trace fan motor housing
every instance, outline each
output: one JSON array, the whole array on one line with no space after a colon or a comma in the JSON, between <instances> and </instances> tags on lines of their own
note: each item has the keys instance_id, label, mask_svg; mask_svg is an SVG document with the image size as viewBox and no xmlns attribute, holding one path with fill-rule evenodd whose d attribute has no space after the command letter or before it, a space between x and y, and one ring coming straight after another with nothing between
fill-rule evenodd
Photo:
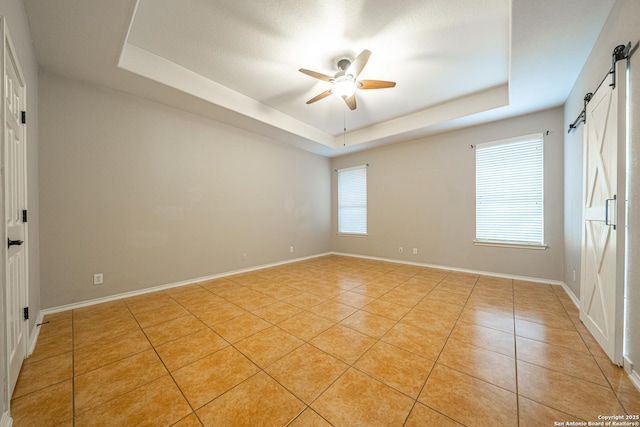
<instances>
[{"instance_id":1,"label":"fan motor housing","mask_svg":"<svg viewBox=\"0 0 640 427\"><path fill-rule=\"evenodd\" d=\"M338 69L342 71L346 71L351 64L351 60L345 58L340 60L339 60L337 64Z\"/></svg>"}]
</instances>

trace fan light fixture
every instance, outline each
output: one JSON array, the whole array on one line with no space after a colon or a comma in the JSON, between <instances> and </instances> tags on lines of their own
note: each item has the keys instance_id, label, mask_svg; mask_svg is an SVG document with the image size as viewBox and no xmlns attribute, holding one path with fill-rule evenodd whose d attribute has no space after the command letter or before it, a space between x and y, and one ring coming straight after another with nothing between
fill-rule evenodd
<instances>
[{"instance_id":1,"label":"fan light fixture","mask_svg":"<svg viewBox=\"0 0 640 427\"><path fill-rule=\"evenodd\" d=\"M349 98L354 95L357 88L357 84L354 77L351 75L347 75L338 77L333 84L332 88L332 92L337 98L344 99Z\"/></svg>"},{"instance_id":2,"label":"fan light fixture","mask_svg":"<svg viewBox=\"0 0 640 427\"><path fill-rule=\"evenodd\" d=\"M365 49L352 61L346 58L338 61L338 72L333 76L302 68L299 71L316 79L331 83L331 88L327 89L305 103L310 104L329 96L333 94L339 99L343 100L350 110L356 110L356 100L355 93L358 89L362 90L373 89L395 88L396 82L377 80L356 80L369 59L371 52Z\"/></svg>"}]
</instances>

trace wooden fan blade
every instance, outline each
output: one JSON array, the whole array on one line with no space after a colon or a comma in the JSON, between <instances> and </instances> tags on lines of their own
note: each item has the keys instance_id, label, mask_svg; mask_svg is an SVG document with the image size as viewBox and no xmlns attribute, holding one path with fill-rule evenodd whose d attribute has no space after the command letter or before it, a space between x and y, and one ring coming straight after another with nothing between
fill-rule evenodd
<instances>
[{"instance_id":1,"label":"wooden fan blade","mask_svg":"<svg viewBox=\"0 0 640 427\"><path fill-rule=\"evenodd\" d=\"M319 94L308 101L307 100L306 104L310 104L315 102L328 96L332 93L331 89L329 89Z\"/></svg>"},{"instance_id":2,"label":"wooden fan blade","mask_svg":"<svg viewBox=\"0 0 640 427\"><path fill-rule=\"evenodd\" d=\"M365 90L372 89L376 89L391 88L396 86L396 82L376 80L362 80L358 82L358 88Z\"/></svg>"},{"instance_id":3,"label":"wooden fan blade","mask_svg":"<svg viewBox=\"0 0 640 427\"><path fill-rule=\"evenodd\" d=\"M350 74L356 77L360 74L368 61L371 54L371 51L365 49L357 56L345 72L345 76Z\"/></svg>"},{"instance_id":4,"label":"wooden fan blade","mask_svg":"<svg viewBox=\"0 0 640 427\"><path fill-rule=\"evenodd\" d=\"M320 80L325 81L331 82L335 79L333 77L317 72L310 70L300 68L299 71L312 77Z\"/></svg>"},{"instance_id":5,"label":"wooden fan blade","mask_svg":"<svg viewBox=\"0 0 640 427\"><path fill-rule=\"evenodd\" d=\"M344 98L346 104L351 110L355 110L356 108L356 99L355 94L348 98Z\"/></svg>"}]
</instances>

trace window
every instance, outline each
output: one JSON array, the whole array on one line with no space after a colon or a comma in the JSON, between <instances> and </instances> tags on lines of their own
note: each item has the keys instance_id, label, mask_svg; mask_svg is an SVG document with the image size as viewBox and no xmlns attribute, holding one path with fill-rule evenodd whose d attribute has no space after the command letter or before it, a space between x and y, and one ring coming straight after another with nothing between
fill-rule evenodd
<instances>
[{"instance_id":1,"label":"window","mask_svg":"<svg viewBox=\"0 0 640 427\"><path fill-rule=\"evenodd\" d=\"M367 166L360 166L358 167L338 170L338 233L343 234L348 234L367 235Z\"/></svg>"},{"instance_id":2,"label":"window","mask_svg":"<svg viewBox=\"0 0 640 427\"><path fill-rule=\"evenodd\" d=\"M513 139L481 144L476 147L476 244L508 244L537 246L544 247L543 194L543 140L542 133Z\"/></svg>"}]
</instances>

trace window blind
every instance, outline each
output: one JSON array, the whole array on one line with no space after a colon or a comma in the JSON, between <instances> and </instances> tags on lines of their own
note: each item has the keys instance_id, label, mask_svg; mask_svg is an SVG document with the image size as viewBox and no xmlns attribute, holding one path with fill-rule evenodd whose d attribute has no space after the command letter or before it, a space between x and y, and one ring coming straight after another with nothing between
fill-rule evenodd
<instances>
[{"instance_id":1,"label":"window blind","mask_svg":"<svg viewBox=\"0 0 640 427\"><path fill-rule=\"evenodd\" d=\"M517 139L477 145L476 153L476 242L502 242L506 243L544 245L543 166L543 136L539 134Z\"/></svg>"},{"instance_id":2,"label":"window blind","mask_svg":"<svg viewBox=\"0 0 640 427\"><path fill-rule=\"evenodd\" d=\"M346 234L367 234L367 166L338 170L338 232Z\"/></svg>"}]
</instances>

